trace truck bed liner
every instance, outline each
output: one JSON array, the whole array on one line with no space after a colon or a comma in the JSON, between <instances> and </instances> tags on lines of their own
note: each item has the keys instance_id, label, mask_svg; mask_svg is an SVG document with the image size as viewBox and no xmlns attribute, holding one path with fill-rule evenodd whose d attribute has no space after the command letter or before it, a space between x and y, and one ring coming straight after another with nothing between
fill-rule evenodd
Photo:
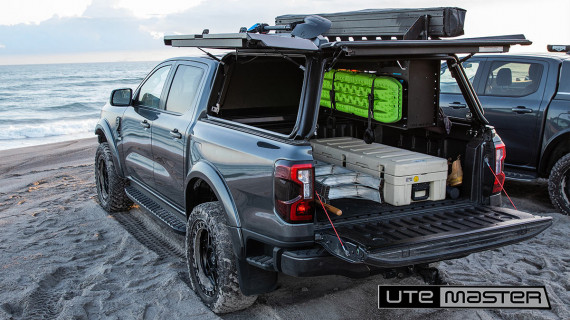
<instances>
[{"instance_id":1,"label":"truck bed liner","mask_svg":"<svg viewBox=\"0 0 570 320\"><path fill-rule=\"evenodd\" d=\"M357 219L374 219L381 215L385 216L403 213L411 213L417 210L441 210L443 207L448 208L461 207L468 203L472 203L462 199L455 200L449 199L433 202L416 202L403 206L395 206L385 203L380 203L364 199L351 199L346 198L330 200L330 204L342 210L344 215L338 216L331 216L331 218L336 224ZM317 217L318 225L322 225L330 227L330 223L322 210L318 206Z\"/></svg>"},{"instance_id":2,"label":"truck bed liner","mask_svg":"<svg viewBox=\"0 0 570 320\"><path fill-rule=\"evenodd\" d=\"M347 261L356 262L363 262L382 267L397 266L428 262L462 256L470 253L521 241L532 237L550 226L552 218L535 216L519 211L502 208L479 205L467 201L452 203L448 205L416 206L407 210L397 210L387 213L372 215L362 215L335 222L336 229L347 250L342 248L330 224L320 223L315 230L316 240L332 254Z\"/></svg>"}]
</instances>

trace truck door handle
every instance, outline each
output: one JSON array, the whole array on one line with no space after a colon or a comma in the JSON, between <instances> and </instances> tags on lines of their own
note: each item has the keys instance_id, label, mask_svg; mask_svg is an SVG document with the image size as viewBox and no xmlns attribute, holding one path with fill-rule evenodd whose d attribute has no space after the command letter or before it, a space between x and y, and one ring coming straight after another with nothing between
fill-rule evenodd
<instances>
[{"instance_id":1,"label":"truck door handle","mask_svg":"<svg viewBox=\"0 0 570 320\"><path fill-rule=\"evenodd\" d=\"M174 129L170 131L170 135L175 139L180 139L182 138L182 134L177 130L179 129Z\"/></svg>"},{"instance_id":2,"label":"truck door handle","mask_svg":"<svg viewBox=\"0 0 570 320\"><path fill-rule=\"evenodd\" d=\"M518 106L516 107L511 109L512 112L515 112L521 114L528 113L532 113L533 111L533 109L527 108L524 106Z\"/></svg>"},{"instance_id":3,"label":"truck door handle","mask_svg":"<svg viewBox=\"0 0 570 320\"><path fill-rule=\"evenodd\" d=\"M140 122L141 126L146 129L146 128L150 128L150 125L147 120L144 120Z\"/></svg>"},{"instance_id":4,"label":"truck door handle","mask_svg":"<svg viewBox=\"0 0 570 320\"><path fill-rule=\"evenodd\" d=\"M465 103L457 102L453 102L449 104L450 107L454 109L466 108L466 104Z\"/></svg>"}]
</instances>

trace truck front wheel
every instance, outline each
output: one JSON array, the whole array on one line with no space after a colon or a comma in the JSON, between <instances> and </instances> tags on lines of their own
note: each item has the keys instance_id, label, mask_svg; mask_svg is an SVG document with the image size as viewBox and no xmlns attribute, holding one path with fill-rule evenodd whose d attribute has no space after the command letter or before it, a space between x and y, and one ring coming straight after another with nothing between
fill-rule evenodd
<instances>
[{"instance_id":1,"label":"truck front wheel","mask_svg":"<svg viewBox=\"0 0 570 320\"><path fill-rule=\"evenodd\" d=\"M99 145L96 152L95 161L95 179L99 204L108 212L115 212L128 210L132 204L132 202L127 196L124 189L128 184L128 180L121 177L117 174L112 158L110 148L107 142L104 142Z\"/></svg>"},{"instance_id":2,"label":"truck front wheel","mask_svg":"<svg viewBox=\"0 0 570 320\"><path fill-rule=\"evenodd\" d=\"M570 154L567 154L558 160L551 171L548 184L550 197L553 204L562 214L570 215Z\"/></svg>"},{"instance_id":3,"label":"truck front wheel","mask_svg":"<svg viewBox=\"0 0 570 320\"><path fill-rule=\"evenodd\" d=\"M186 238L186 255L190 281L193 289L205 304L215 313L227 313L247 308L256 300L257 296L246 296L240 291L237 269L237 259L233 253L231 239L222 205L218 201L204 203L196 206L191 213L187 223Z\"/></svg>"}]
</instances>

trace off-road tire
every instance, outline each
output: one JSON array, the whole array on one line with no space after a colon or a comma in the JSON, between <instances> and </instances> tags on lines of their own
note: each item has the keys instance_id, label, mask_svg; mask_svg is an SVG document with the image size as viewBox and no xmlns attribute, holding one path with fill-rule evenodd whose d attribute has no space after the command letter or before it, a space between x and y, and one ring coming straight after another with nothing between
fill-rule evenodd
<instances>
[{"instance_id":1,"label":"off-road tire","mask_svg":"<svg viewBox=\"0 0 570 320\"><path fill-rule=\"evenodd\" d=\"M549 177L548 186L551 202L562 214L570 215L570 154L567 154L558 160L552 169Z\"/></svg>"},{"instance_id":2,"label":"off-road tire","mask_svg":"<svg viewBox=\"0 0 570 320\"><path fill-rule=\"evenodd\" d=\"M186 249L187 263L190 281L192 288L205 304L215 313L227 313L245 309L255 302L257 296L246 296L240 291L237 269L237 261L232 249L232 243L226 221L224 210L218 201L203 203L194 208L188 220L186 235Z\"/></svg>"},{"instance_id":3,"label":"off-road tire","mask_svg":"<svg viewBox=\"0 0 570 320\"><path fill-rule=\"evenodd\" d=\"M125 192L125 189L128 185L128 180L123 178L118 175L113 162L111 152L107 142L103 142L98 146L95 157L95 181L99 203L108 212L116 212L125 211L129 209L133 203L128 197Z\"/></svg>"}]
</instances>

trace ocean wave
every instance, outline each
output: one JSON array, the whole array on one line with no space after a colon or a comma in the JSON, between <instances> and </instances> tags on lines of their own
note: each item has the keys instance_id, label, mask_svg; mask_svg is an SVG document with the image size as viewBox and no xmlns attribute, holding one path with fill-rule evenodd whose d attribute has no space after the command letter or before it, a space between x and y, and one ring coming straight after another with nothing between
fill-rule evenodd
<instances>
[{"instance_id":1,"label":"ocean wave","mask_svg":"<svg viewBox=\"0 0 570 320\"><path fill-rule=\"evenodd\" d=\"M57 120L72 120L91 118L98 118L104 102L89 102L85 103L76 103L47 105L33 106L33 103L27 103L23 105L4 104L0 103L0 125L6 125L18 123L39 123Z\"/></svg>"},{"instance_id":2,"label":"ocean wave","mask_svg":"<svg viewBox=\"0 0 570 320\"><path fill-rule=\"evenodd\" d=\"M90 79L85 81L69 83L66 83L66 85L78 86L80 87L91 86L108 85L113 84L122 85L126 87L130 87L135 88L144 78L124 78L122 79L114 79L98 80L94 80ZM137 84L134 87L133 84Z\"/></svg>"},{"instance_id":3,"label":"ocean wave","mask_svg":"<svg viewBox=\"0 0 570 320\"><path fill-rule=\"evenodd\" d=\"M50 141L64 139L83 134L88 135L92 133L102 108L108 100L112 89L127 87L135 88L156 63L98 63L94 64L30 65L26 66L0 66L0 93L0 140L2 145L11 144L13 139L15 144L28 143L32 141Z\"/></svg>"},{"instance_id":4,"label":"ocean wave","mask_svg":"<svg viewBox=\"0 0 570 320\"><path fill-rule=\"evenodd\" d=\"M120 87L129 87L133 89L139 85L143 78L135 78L113 79L96 80L92 79L84 78L84 81L68 81L68 79L63 79L60 81L51 80L52 88L49 90L57 90L58 86L62 90L70 90L75 87L83 88L88 87L97 88L101 86L105 86L112 85ZM41 82L31 83L23 82L25 83L16 83L9 85L0 87L0 89L8 91L19 90L36 90L46 88L45 84Z\"/></svg>"},{"instance_id":5,"label":"ocean wave","mask_svg":"<svg viewBox=\"0 0 570 320\"><path fill-rule=\"evenodd\" d=\"M16 125L0 126L0 140L21 139L36 138L49 137L63 135L78 134L93 131L97 122L97 119L83 119L85 120L65 121L58 121L42 124L28 124Z\"/></svg>"},{"instance_id":6,"label":"ocean wave","mask_svg":"<svg viewBox=\"0 0 570 320\"><path fill-rule=\"evenodd\" d=\"M14 116L10 114L7 115L0 113L0 128L5 128L11 125L26 125L31 124L38 125L46 123L51 123L55 121L67 122L71 121L71 122L75 121L79 118L86 120L89 119L98 119L100 116L100 111L98 110L96 111L88 111L80 113L76 113L64 115L55 113L51 114L21 115Z\"/></svg>"},{"instance_id":7,"label":"ocean wave","mask_svg":"<svg viewBox=\"0 0 570 320\"><path fill-rule=\"evenodd\" d=\"M56 111L65 110L66 112L85 111L90 111L96 109L101 109L101 107L104 103L102 101L101 103L97 103L93 104L90 106L83 103L73 103L61 105L49 106L45 106L38 109L42 110Z\"/></svg>"}]
</instances>

